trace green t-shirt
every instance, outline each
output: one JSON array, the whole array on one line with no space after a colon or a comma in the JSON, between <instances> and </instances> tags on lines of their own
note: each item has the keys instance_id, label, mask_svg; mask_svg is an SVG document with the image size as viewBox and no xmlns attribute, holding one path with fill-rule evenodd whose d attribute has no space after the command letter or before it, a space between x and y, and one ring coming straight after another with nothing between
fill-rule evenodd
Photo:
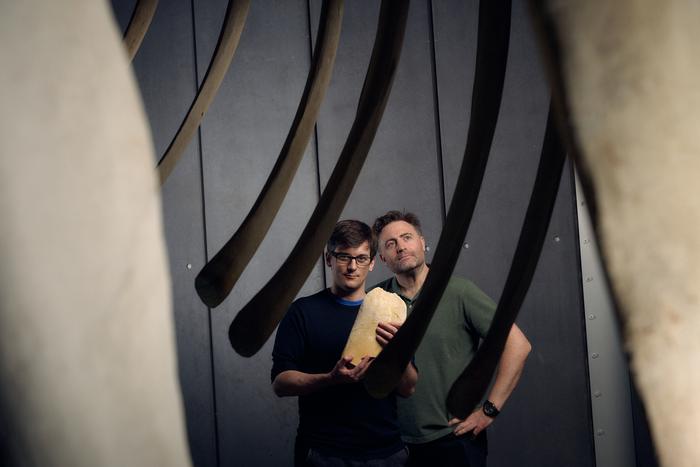
<instances>
[{"instance_id":1,"label":"green t-shirt","mask_svg":"<svg viewBox=\"0 0 700 467\"><path fill-rule=\"evenodd\" d=\"M450 280L415 356L416 365L419 370L419 377L414 394L408 398L398 398L399 420L403 440L408 443L420 444L434 440L446 435L454 428L447 425L452 416L448 412L446 404L447 395L452 385L475 355L480 339L486 336L495 312L495 303L472 282L463 278L453 276ZM401 295L397 280L393 277L374 286L398 294L406 303L409 315L417 296L410 300Z\"/></svg>"}]
</instances>

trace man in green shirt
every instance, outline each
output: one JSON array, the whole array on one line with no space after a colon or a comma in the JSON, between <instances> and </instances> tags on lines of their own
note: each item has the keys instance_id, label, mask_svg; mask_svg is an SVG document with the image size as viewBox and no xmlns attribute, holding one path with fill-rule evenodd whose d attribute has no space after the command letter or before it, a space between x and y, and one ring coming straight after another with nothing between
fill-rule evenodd
<instances>
[{"instance_id":1,"label":"man in green shirt","mask_svg":"<svg viewBox=\"0 0 700 467\"><path fill-rule=\"evenodd\" d=\"M495 380L486 401L465 419L458 419L449 414L446 405L448 390L474 356L481 338L488 332L495 309L495 303L472 282L460 277L452 277L414 358L421 375L413 397L399 401L399 420L402 436L410 451L409 466L466 466L473 467L486 465L486 443L485 430L494 420L517 384L531 347L528 340L516 325L512 327L501 358ZM412 213L390 211L374 221L373 229L379 240L379 257L395 275L376 286L397 293L406 302L409 314L427 276L429 268L425 261L425 243L418 218ZM379 340L391 338L395 331L390 323L381 323L377 330Z\"/></svg>"}]
</instances>

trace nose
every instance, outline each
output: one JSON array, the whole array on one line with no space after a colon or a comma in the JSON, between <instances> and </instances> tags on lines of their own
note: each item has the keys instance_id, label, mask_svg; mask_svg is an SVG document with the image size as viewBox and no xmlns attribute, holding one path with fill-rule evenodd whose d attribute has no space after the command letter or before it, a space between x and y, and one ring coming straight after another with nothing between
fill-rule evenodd
<instances>
[{"instance_id":1,"label":"nose","mask_svg":"<svg viewBox=\"0 0 700 467\"><path fill-rule=\"evenodd\" d=\"M356 258L352 257L347 265L347 269L349 270L353 270L357 269L357 262Z\"/></svg>"}]
</instances>

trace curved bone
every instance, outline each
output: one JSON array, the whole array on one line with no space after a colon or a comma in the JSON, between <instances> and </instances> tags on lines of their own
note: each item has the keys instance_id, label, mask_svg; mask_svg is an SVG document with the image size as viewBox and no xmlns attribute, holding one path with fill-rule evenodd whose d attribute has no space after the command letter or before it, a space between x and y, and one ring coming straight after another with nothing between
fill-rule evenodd
<instances>
[{"instance_id":1,"label":"curved bone","mask_svg":"<svg viewBox=\"0 0 700 467\"><path fill-rule=\"evenodd\" d=\"M225 17L215 51L199 90L186 116L172 141L157 165L157 169L161 185L167 180L196 131L211 103L214 99L235 54L248 13L250 0L229 0Z\"/></svg>"},{"instance_id":2,"label":"curved bone","mask_svg":"<svg viewBox=\"0 0 700 467\"><path fill-rule=\"evenodd\" d=\"M189 460L177 374L169 282L161 220L161 208L148 127L121 40L106 2L25 0L4 5L0 21L0 86L3 104L15 110L0 115L0 377L0 427L2 448L9 448L10 460L2 458L2 465L45 466L188 466Z\"/></svg>"},{"instance_id":3,"label":"curved bone","mask_svg":"<svg viewBox=\"0 0 700 467\"><path fill-rule=\"evenodd\" d=\"M508 276L490 328L487 335L472 361L454 383L448 394L447 406L451 414L459 418L466 418L480 401L488 387L501 356L507 338L529 288L535 271L546 236L551 216L556 199L566 155L553 114L550 109L537 175L519 239Z\"/></svg>"},{"instance_id":4,"label":"curved bone","mask_svg":"<svg viewBox=\"0 0 700 467\"><path fill-rule=\"evenodd\" d=\"M331 77L341 30L343 11L343 0L324 0L315 50L305 89L293 123L276 163L266 183L246 218L232 237L205 266L196 278L195 287L202 301L210 307L217 307L228 295L259 246L273 221L284 199L303 156L315 124L319 110Z\"/></svg>"},{"instance_id":5,"label":"curved bone","mask_svg":"<svg viewBox=\"0 0 700 467\"><path fill-rule=\"evenodd\" d=\"M138 0L133 12L131 18L124 35L124 44L127 50L127 54L130 61L133 60L140 47L144 37L149 28L158 5L158 0Z\"/></svg>"},{"instance_id":6,"label":"curved bone","mask_svg":"<svg viewBox=\"0 0 700 467\"><path fill-rule=\"evenodd\" d=\"M354 122L340 156L321 198L301 236L286 261L274 276L238 314L229 328L229 338L234 349L243 356L251 356L257 352L274 330L315 264L352 190L373 140L389 95L394 74L400 55L406 23L409 2L402 0L382 0L379 22L373 50Z\"/></svg>"},{"instance_id":7,"label":"curved bone","mask_svg":"<svg viewBox=\"0 0 700 467\"><path fill-rule=\"evenodd\" d=\"M563 89L582 156L588 167L599 210L594 220L600 244L624 325L624 339L630 354L632 371L645 406L661 464L671 467L700 466L700 374L697 370L700 357L700 209L700 140L697 135L700 124L700 55L696 49L700 39L700 6L693 0L672 0L657 3L628 0L612 2L594 0L585 2L534 2L550 26L548 46L555 69L550 70L555 83Z\"/></svg>"},{"instance_id":8,"label":"curved bone","mask_svg":"<svg viewBox=\"0 0 700 467\"><path fill-rule=\"evenodd\" d=\"M510 29L511 0L481 0L479 10L479 21L476 66L470 122L464 159L448 214L428 276L413 310L402 327L369 368L365 380L366 389L375 397L385 397L395 388L405 368L419 345L452 273L458 257L474 211L494 134L501 100L506 68Z\"/></svg>"}]
</instances>

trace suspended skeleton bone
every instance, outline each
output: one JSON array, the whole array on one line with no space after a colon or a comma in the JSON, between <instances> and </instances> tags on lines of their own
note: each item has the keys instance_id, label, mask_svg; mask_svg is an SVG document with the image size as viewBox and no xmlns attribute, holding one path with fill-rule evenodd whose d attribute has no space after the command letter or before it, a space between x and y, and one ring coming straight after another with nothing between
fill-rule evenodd
<instances>
[{"instance_id":1,"label":"suspended skeleton bone","mask_svg":"<svg viewBox=\"0 0 700 467\"><path fill-rule=\"evenodd\" d=\"M542 249L556 199L566 155L558 130L555 126L553 113L550 108L545 135L537 174L527 211L509 273L490 328L487 335L475 356L464 371L453 384L448 395L447 405L450 412L459 418L466 418L482 398L488 387L498 364L510 331L513 325L530 286Z\"/></svg>"},{"instance_id":2,"label":"suspended skeleton bone","mask_svg":"<svg viewBox=\"0 0 700 467\"><path fill-rule=\"evenodd\" d=\"M0 432L10 436L2 441L2 465L43 466L190 466L176 371L174 334L160 210L159 192L146 120L118 33L106 2L71 0L61 2L27 1L4 3L0 17L0 94L5 111L0 118L0 304Z\"/></svg>"},{"instance_id":3,"label":"suspended skeleton bone","mask_svg":"<svg viewBox=\"0 0 700 467\"><path fill-rule=\"evenodd\" d=\"M511 0L481 0L479 8L479 23L476 66L471 114L464 159L453 198L428 276L411 314L395 336L369 368L365 381L368 392L376 397L385 397L395 388L405 368L419 345L454 269L475 208L497 122L506 70L510 30Z\"/></svg>"},{"instance_id":4,"label":"suspended skeleton bone","mask_svg":"<svg viewBox=\"0 0 700 467\"><path fill-rule=\"evenodd\" d=\"M229 0L224 20L215 51L209 65L203 81L193 102L185 118L166 151L158 163L157 168L161 185L167 180L199 126L201 121L215 97L235 54L250 6L250 0Z\"/></svg>"},{"instance_id":5,"label":"suspended skeleton bone","mask_svg":"<svg viewBox=\"0 0 700 467\"><path fill-rule=\"evenodd\" d=\"M373 140L389 95L394 74L400 55L407 18L409 2L404 0L382 0L375 43L359 102L355 119L343 149L319 202L301 236L288 258L273 277L238 314L229 328L229 339L234 349L243 356L251 356L259 350L272 333L301 287L319 256L349 196L361 169Z\"/></svg>"},{"instance_id":6,"label":"suspended skeleton bone","mask_svg":"<svg viewBox=\"0 0 700 467\"><path fill-rule=\"evenodd\" d=\"M316 121L320 107L331 77L341 30L343 11L343 0L324 0L314 54L305 89L294 120L277 161L268 179L250 212L233 236L205 266L196 278L195 285L197 292L204 303L211 307L216 307L226 298L258 248L279 210L301 161Z\"/></svg>"},{"instance_id":7,"label":"suspended skeleton bone","mask_svg":"<svg viewBox=\"0 0 700 467\"><path fill-rule=\"evenodd\" d=\"M700 172L700 56L698 52L700 3L690 0L671 0L664 2L625 0L610 2L597 0L582 2L551 1L533 2L547 51L558 106L564 117L572 147L586 166L588 201L596 200L597 210L593 219L624 327L624 341L630 354L632 371L647 411L658 454L664 467L700 466L700 374L697 370L700 354L700 186L697 179Z\"/></svg>"},{"instance_id":8,"label":"suspended skeleton bone","mask_svg":"<svg viewBox=\"0 0 700 467\"><path fill-rule=\"evenodd\" d=\"M138 0L124 35L124 42L129 60L133 60L138 51L145 36L149 28L158 5L158 0Z\"/></svg>"}]
</instances>

